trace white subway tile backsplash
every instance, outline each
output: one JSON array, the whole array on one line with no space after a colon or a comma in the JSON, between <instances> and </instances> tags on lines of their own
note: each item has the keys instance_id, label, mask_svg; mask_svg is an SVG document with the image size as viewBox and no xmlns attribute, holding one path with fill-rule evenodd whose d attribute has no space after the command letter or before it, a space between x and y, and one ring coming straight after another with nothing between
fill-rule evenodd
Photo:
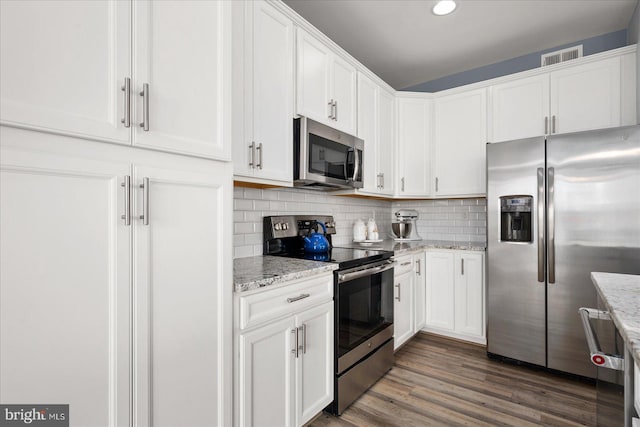
<instances>
[{"instance_id":1,"label":"white subway tile backsplash","mask_svg":"<svg viewBox=\"0 0 640 427\"><path fill-rule=\"evenodd\" d=\"M263 216L290 214L322 214L333 215L336 221L337 234L333 236L333 242L336 246L351 243L353 222L358 219L374 218L378 224L380 235L385 238L391 236L391 221L395 219L392 213L402 208L415 209L419 212L418 231L423 238L437 240L453 240L467 242L484 242L486 231L486 204L484 199L450 199L403 201L396 202L339 196L333 196L328 193L298 189L261 189L234 187L234 258L262 255L263 223Z\"/></svg>"}]
</instances>

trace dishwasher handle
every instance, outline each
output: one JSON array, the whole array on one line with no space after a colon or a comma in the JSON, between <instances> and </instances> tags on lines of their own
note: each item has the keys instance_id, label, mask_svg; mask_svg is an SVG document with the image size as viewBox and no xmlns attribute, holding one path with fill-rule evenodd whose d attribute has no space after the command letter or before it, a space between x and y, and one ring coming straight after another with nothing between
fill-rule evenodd
<instances>
[{"instance_id":1,"label":"dishwasher handle","mask_svg":"<svg viewBox=\"0 0 640 427\"><path fill-rule=\"evenodd\" d=\"M605 311L589 308L582 307L578 310L581 317L590 353L590 357L593 364L599 367L604 367L616 370L624 370L624 359L621 357L604 353L601 349L595 332L589 320L591 318L602 320L611 320L610 314Z\"/></svg>"}]
</instances>

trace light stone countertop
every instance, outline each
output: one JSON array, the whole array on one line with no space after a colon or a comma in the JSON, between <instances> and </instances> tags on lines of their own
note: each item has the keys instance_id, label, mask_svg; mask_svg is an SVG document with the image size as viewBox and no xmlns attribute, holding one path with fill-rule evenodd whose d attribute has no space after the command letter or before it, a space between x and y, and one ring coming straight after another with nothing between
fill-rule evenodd
<instances>
[{"instance_id":1,"label":"light stone countertop","mask_svg":"<svg viewBox=\"0 0 640 427\"><path fill-rule=\"evenodd\" d=\"M615 324L634 358L636 363L640 363L640 275L615 274L611 273L592 272L591 277L599 296L601 297Z\"/></svg>"},{"instance_id":2,"label":"light stone countertop","mask_svg":"<svg viewBox=\"0 0 640 427\"><path fill-rule=\"evenodd\" d=\"M235 292L242 292L257 289L271 285L305 277L310 277L321 273L330 272L338 268L338 264L283 257L271 256L256 256L252 257L234 259L233 269L234 281L234 288Z\"/></svg>"},{"instance_id":3,"label":"light stone countertop","mask_svg":"<svg viewBox=\"0 0 640 427\"><path fill-rule=\"evenodd\" d=\"M234 259L234 292L243 292L261 288L271 285L301 278L313 276L320 273L332 271L338 268L338 264L274 256L255 256L253 257ZM356 243L345 245L336 245L340 247L349 247L361 249L367 249L393 251L396 256L401 256L416 251L426 249L447 249L462 250L485 251L485 245L481 243L467 243L463 242L427 240L406 242L400 242L389 239L382 242L369 245L363 245Z\"/></svg>"},{"instance_id":4,"label":"light stone countertop","mask_svg":"<svg viewBox=\"0 0 640 427\"><path fill-rule=\"evenodd\" d=\"M396 241L392 239L385 239L383 242L368 244L351 243L347 245L339 245L344 247L365 248L375 250L382 250L393 251L395 256L401 256L408 253L425 249L444 249L461 250L482 251L486 251L486 244L479 242L462 242L438 240L404 241Z\"/></svg>"}]
</instances>

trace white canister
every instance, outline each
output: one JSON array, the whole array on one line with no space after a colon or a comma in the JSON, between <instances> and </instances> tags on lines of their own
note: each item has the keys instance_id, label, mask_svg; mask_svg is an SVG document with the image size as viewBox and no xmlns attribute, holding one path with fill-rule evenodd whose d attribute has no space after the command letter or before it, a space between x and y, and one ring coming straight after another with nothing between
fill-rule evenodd
<instances>
[{"instance_id":1,"label":"white canister","mask_svg":"<svg viewBox=\"0 0 640 427\"><path fill-rule=\"evenodd\" d=\"M379 236L377 224L373 218L368 219L367 228L367 238L370 240L378 240Z\"/></svg>"},{"instance_id":2,"label":"white canister","mask_svg":"<svg viewBox=\"0 0 640 427\"><path fill-rule=\"evenodd\" d=\"M353 240L356 241L362 241L366 240L367 230L367 228L363 220L359 219L358 219L354 222L353 229Z\"/></svg>"}]
</instances>

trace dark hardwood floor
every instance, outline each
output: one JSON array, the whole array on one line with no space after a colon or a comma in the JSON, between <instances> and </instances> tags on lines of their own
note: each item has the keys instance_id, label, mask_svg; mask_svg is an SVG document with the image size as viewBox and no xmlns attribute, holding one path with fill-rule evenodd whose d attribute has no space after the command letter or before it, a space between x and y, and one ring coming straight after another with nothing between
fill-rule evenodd
<instances>
[{"instance_id":1,"label":"dark hardwood floor","mask_svg":"<svg viewBox=\"0 0 640 427\"><path fill-rule=\"evenodd\" d=\"M324 413L308 425L313 427L334 426L510 426L558 426L595 425L595 386L586 383L523 366L516 366L487 358L485 347L465 343L427 334L420 333L397 352L394 367L379 381L338 418Z\"/></svg>"}]
</instances>

